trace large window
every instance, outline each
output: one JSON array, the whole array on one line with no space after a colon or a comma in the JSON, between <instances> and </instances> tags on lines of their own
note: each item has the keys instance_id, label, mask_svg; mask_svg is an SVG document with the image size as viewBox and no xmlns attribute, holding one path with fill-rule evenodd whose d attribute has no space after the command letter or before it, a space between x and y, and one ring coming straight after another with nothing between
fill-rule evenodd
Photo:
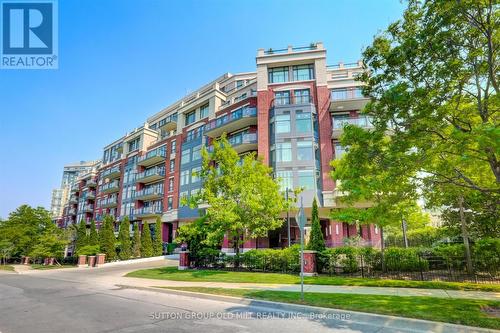
<instances>
[{"instance_id":1,"label":"large window","mask_svg":"<svg viewBox=\"0 0 500 333\"><path fill-rule=\"evenodd\" d=\"M191 183L199 182L200 178L201 167L194 167L196 168L192 168L191 173Z\"/></svg>"},{"instance_id":2,"label":"large window","mask_svg":"<svg viewBox=\"0 0 500 333\"><path fill-rule=\"evenodd\" d=\"M176 140L173 140L171 143L171 153L175 153L176 151Z\"/></svg>"},{"instance_id":3,"label":"large window","mask_svg":"<svg viewBox=\"0 0 500 333\"><path fill-rule=\"evenodd\" d=\"M189 180L190 170L183 170L185 171L181 171L180 178L180 184L181 186L189 184Z\"/></svg>"},{"instance_id":4,"label":"large window","mask_svg":"<svg viewBox=\"0 0 500 333\"><path fill-rule=\"evenodd\" d=\"M288 91L278 91L280 92L275 92L275 105L286 105L290 104L290 92Z\"/></svg>"},{"instance_id":5,"label":"large window","mask_svg":"<svg viewBox=\"0 0 500 333\"><path fill-rule=\"evenodd\" d=\"M311 63L307 65L303 65L293 66L293 75L294 81L309 80L315 79L314 78L314 67Z\"/></svg>"},{"instance_id":6,"label":"large window","mask_svg":"<svg viewBox=\"0 0 500 333\"><path fill-rule=\"evenodd\" d=\"M192 152L192 161L195 161L201 159L201 145L199 146L193 147Z\"/></svg>"},{"instance_id":7,"label":"large window","mask_svg":"<svg viewBox=\"0 0 500 333\"><path fill-rule=\"evenodd\" d=\"M279 162L291 162L292 160L292 151L291 142L284 142L282 143L277 143L276 146L276 161Z\"/></svg>"},{"instance_id":8,"label":"large window","mask_svg":"<svg viewBox=\"0 0 500 333\"><path fill-rule=\"evenodd\" d=\"M333 127L335 129L340 129L344 127L344 125L349 124L349 118L350 118L348 114L344 114L346 115L336 115L332 117Z\"/></svg>"},{"instance_id":9,"label":"large window","mask_svg":"<svg viewBox=\"0 0 500 333\"><path fill-rule=\"evenodd\" d=\"M297 111L296 114L296 131L300 133L309 132L312 130L311 112L307 112Z\"/></svg>"},{"instance_id":10,"label":"large window","mask_svg":"<svg viewBox=\"0 0 500 333\"><path fill-rule=\"evenodd\" d=\"M171 159L173 160L170 160L170 164L169 171L172 172L175 170L175 159Z\"/></svg>"},{"instance_id":11,"label":"large window","mask_svg":"<svg viewBox=\"0 0 500 333\"><path fill-rule=\"evenodd\" d=\"M202 119L209 116L209 104L207 104L203 106L200 109L200 119Z\"/></svg>"},{"instance_id":12,"label":"large window","mask_svg":"<svg viewBox=\"0 0 500 333\"><path fill-rule=\"evenodd\" d=\"M290 125L290 114L288 113L289 114L278 115L275 117L276 129L276 133L289 133L290 131L291 126Z\"/></svg>"},{"instance_id":13,"label":"large window","mask_svg":"<svg viewBox=\"0 0 500 333\"><path fill-rule=\"evenodd\" d=\"M169 192L173 192L174 188L174 177L170 177L172 178L169 178L169 183L168 190Z\"/></svg>"},{"instance_id":14,"label":"large window","mask_svg":"<svg viewBox=\"0 0 500 333\"><path fill-rule=\"evenodd\" d=\"M291 171L277 171L276 173L276 177L279 178L280 183L281 191L285 192L288 189L293 189L293 172Z\"/></svg>"},{"instance_id":15,"label":"large window","mask_svg":"<svg viewBox=\"0 0 500 333\"><path fill-rule=\"evenodd\" d=\"M168 211L173 209L173 197L168 197L167 202L167 209Z\"/></svg>"},{"instance_id":16,"label":"large window","mask_svg":"<svg viewBox=\"0 0 500 333\"><path fill-rule=\"evenodd\" d=\"M191 149L185 149L187 150L183 150L181 156L181 164L183 165L188 163L192 160L190 160L191 154Z\"/></svg>"},{"instance_id":17,"label":"large window","mask_svg":"<svg viewBox=\"0 0 500 333\"><path fill-rule=\"evenodd\" d=\"M137 138L129 142L128 143L128 152L131 152L137 150L139 148L139 144L140 138Z\"/></svg>"},{"instance_id":18,"label":"large window","mask_svg":"<svg viewBox=\"0 0 500 333\"><path fill-rule=\"evenodd\" d=\"M270 68L268 73L269 75L269 83L277 83L288 82L289 80L289 68L287 67L278 67L274 68Z\"/></svg>"},{"instance_id":19,"label":"large window","mask_svg":"<svg viewBox=\"0 0 500 333\"><path fill-rule=\"evenodd\" d=\"M314 156L313 151L313 145L312 141L298 141L297 144L297 160L308 161L313 160Z\"/></svg>"},{"instance_id":20,"label":"large window","mask_svg":"<svg viewBox=\"0 0 500 333\"><path fill-rule=\"evenodd\" d=\"M339 143L336 143L335 146L335 159L340 159L344 153L346 153L348 150L348 148L343 146Z\"/></svg>"},{"instance_id":21,"label":"large window","mask_svg":"<svg viewBox=\"0 0 500 333\"><path fill-rule=\"evenodd\" d=\"M311 190L315 189L315 182L314 171L312 170L299 170L298 173L298 186L303 188L305 190Z\"/></svg>"},{"instance_id":22,"label":"large window","mask_svg":"<svg viewBox=\"0 0 500 333\"><path fill-rule=\"evenodd\" d=\"M194 111L191 112L186 114L185 117L185 124L186 126L190 124L195 122L196 116L196 112Z\"/></svg>"},{"instance_id":23,"label":"large window","mask_svg":"<svg viewBox=\"0 0 500 333\"><path fill-rule=\"evenodd\" d=\"M308 89L298 89L300 90L295 90L294 93L295 104L306 104L311 102L310 95L310 90Z\"/></svg>"}]
</instances>

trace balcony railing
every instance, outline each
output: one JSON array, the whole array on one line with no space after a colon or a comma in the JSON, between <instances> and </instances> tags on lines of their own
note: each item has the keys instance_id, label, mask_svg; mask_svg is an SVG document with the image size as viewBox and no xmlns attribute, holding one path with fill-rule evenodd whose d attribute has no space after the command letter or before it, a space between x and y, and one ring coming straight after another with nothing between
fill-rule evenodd
<instances>
[{"instance_id":1,"label":"balcony railing","mask_svg":"<svg viewBox=\"0 0 500 333\"><path fill-rule=\"evenodd\" d=\"M139 173L136 176L136 181L138 182L153 181L163 178L165 175L165 167L156 167L149 169Z\"/></svg>"},{"instance_id":2,"label":"balcony railing","mask_svg":"<svg viewBox=\"0 0 500 333\"><path fill-rule=\"evenodd\" d=\"M155 215L161 215L163 211L162 207L160 206L151 206L147 207L137 208L133 210L133 215L136 217L141 217Z\"/></svg>"},{"instance_id":3,"label":"balcony railing","mask_svg":"<svg viewBox=\"0 0 500 333\"><path fill-rule=\"evenodd\" d=\"M76 215L76 209L73 208L69 210L69 215Z\"/></svg>"},{"instance_id":4,"label":"balcony railing","mask_svg":"<svg viewBox=\"0 0 500 333\"><path fill-rule=\"evenodd\" d=\"M162 161L165 160L166 156L166 151L165 147L161 147L156 149L155 149L148 152L144 155L138 158L138 160L137 164L139 165L146 166L154 164Z\"/></svg>"},{"instance_id":5,"label":"balcony railing","mask_svg":"<svg viewBox=\"0 0 500 333\"><path fill-rule=\"evenodd\" d=\"M204 132L206 133L209 131L217 129L236 121L245 118L257 117L257 109L254 107L243 107L232 112L228 115L225 115L211 121L204 126Z\"/></svg>"},{"instance_id":6,"label":"balcony railing","mask_svg":"<svg viewBox=\"0 0 500 333\"><path fill-rule=\"evenodd\" d=\"M107 193L113 192L119 190L119 185L120 187L119 181L114 181L110 182L100 186L100 192Z\"/></svg>"},{"instance_id":7,"label":"balcony railing","mask_svg":"<svg viewBox=\"0 0 500 333\"><path fill-rule=\"evenodd\" d=\"M86 200L94 200L96 196L96 193L93 191L89 191L87 194L86 198L88 199Z\"/></svg>"},{"instance_id":8,"label":"balcony railing","mask_svg":"<svg viewBox=\"0 0 500 333\"><path fill-rule=\"evenodd\" d=\"M69 203L71 204L75 204L78 203L78 198L76 196L72 195L71 195L69 199Z\"/></svg>"},{"instance_id":9,"label":"balcony railing","mask_svg":"<svg viewBox=\"0 0 500 333\"><path fill-rule=\"evenodd\" d=\"M307 95L305 96L285 96L275 97L274 102L274 106L291 105L307 104L312 103L312 99L311 96Z\"/></svg>"},{"instance_id":10,"label":"balcony railing","mask_svg":"<svg viewBox=\"0 0 500 333\"><path fill-rule=\"evenodd\" d=\"M92 188L97 186L97 184L96 180L92 179L89 179L86 183L87 186Z\"/></svg>"},{"instance_id":11,"label":"balcony railing","mask_svg":"<svg viewBox=\"0 0 500 333\"><path fill-rule=\"evenodd\" d=\"M121 171L120 172L120 167L119 165L108 169L102 172L101 177L104 178L111 178L109 179L115 178L119 176Z\"/></svg>"},{"instance_id":12,"label":"balcony railing","mask_svg":"<svg viewBox=\"0 0 500 333\"><path fill-rule=\"evenodd\" d=\"M141 190L135 192L134 197L134 199L139 200L146 200L158 198L163 196L163 189L155 186L153 187L147 187Z\"/></svg>"},{"instance_id":13,"label":"balcony railing","mask_svg":"<svg viewBox=\"0 0 500 333\"><path fill-rule=\"evenodd\" d=\"M94 211L94 205L85 205L83 209L83 211L89 213L90 211L90 213Z\"/></svg>"},{"instance_id":14,"label":"balcony railing","mask_svg":"<svg viewBox=\"0 0 500 333\"><path fill-rule=\"evenodd\" d=\"M336 129L342 129L345 125L349 124L350 125L355 125L361 127L372 127L372 121L371 117L349 118L339 118L333 117L333 128Z\"/></svg>"},{"instance_id":15,"label":"balcony railing","mask_svg":"<svg viewBox=\"0 0 500 333\"><path fill-rule=\"evenodd\" d=\"M349 88L335 89L331 91L331 100L334 101L340 101L344 100L357 99L366 98L362 93L362 92L361 88L355 87L357 88Z\"/></svg>"},{"instance_id":16,"label":"balcony railing","mask_svg":"<svg viewBox=\"0 0 500 333\"><path fill-rule=\"evenodd\" d=\"M246 134L241 134L230 137L228 141L232 146L236 146L242 144L258 143L257 142L257 133L244 133Z\"/></svg>"}]
</instances>

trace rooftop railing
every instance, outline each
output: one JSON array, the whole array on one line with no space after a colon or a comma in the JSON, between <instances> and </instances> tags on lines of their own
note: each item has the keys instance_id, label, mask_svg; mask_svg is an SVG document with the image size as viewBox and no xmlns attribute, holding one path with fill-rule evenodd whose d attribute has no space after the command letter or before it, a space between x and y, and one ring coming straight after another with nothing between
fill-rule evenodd
<instances>
[{"instance_id":1,"label":"rooftop railing","mask_svg":"<svg viewBox=\"0 0 500 333\"><path fill-rule=\"evenodd\" d=\"M362 93L362 89L358 87L353 87L355 88L349 88L333 89L331 92L331 99L332 101L336 101L354 99L365 98L365 97Z\"/></svg>"}]
</instances>

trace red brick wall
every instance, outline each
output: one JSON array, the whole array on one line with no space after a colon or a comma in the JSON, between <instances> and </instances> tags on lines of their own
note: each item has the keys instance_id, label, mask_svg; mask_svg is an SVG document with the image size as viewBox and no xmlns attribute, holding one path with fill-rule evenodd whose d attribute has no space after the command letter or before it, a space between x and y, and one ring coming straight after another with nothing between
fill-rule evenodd
<instances>
[{"instance_id":1,"label":"red brick wall","mask_svg":"<svg viewBox=\"0 0 500 333\"><path fill-rule=\"evenodd\" d=\"M331 118L329 110L330 96L330 90L326 87L317 87L317 106L319 129L320 147L321 169L321 173L323 189L325 191L329 191L333 190L335 186L333 180L330 176L330 162L333 157L333 149L331 136L332 134L332 127Z\"/></svg>"},{"instance_id":2,"label":"red brick wall","mask_svg":"<svg viewBox=\"0 0 500 333\"><path fill-rule=\"evenodd\" d=\"M265 165L269 165L269 149L270 145L269 136L269 111L273 96L272 91L259 91L258 94L257 113L258 111L258 156L262 158Z\"/></svg>"}]
</instances>

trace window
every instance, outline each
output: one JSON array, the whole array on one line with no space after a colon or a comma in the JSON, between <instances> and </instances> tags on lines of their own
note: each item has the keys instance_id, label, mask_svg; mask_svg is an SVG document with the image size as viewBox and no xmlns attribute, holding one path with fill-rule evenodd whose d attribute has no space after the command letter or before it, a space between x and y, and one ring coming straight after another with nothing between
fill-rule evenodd
<instances>
[{"instance_id":1,"label":"window","mask_svg":"<svg viewBox=\"0 0 500 333\"><path fill-rule=\"evenodd\" d=\"M286 105L290 104L290 92L288 91L278 91L280 92L275 92L275 105Z\"/></svg>"},{"instance_id":2,"label":"window","mask_svg":"<svg viewBox=\"0 0 500 333\"><path fill-rule=\"evenodd\" d=\"M169 184L168 191L171 192L174 190L174 177L170 177L172 178L169 178Z\"/></svg>"},{"instance_id":3,"label":"window","mask_svg":"<svg viewBox=\"0 0 500 333\"><path fill-rule=\"evenodd\" d=\"M349 124L349 115L345 114L347 115L336 115L332 117L333 127L335 129L341 129L345 126L343 125Z\"/></svg>"},{"instance_id":4,"label":"window","mask_svg":"<svg viewBox=\"0 0 500 333\"><path fill-rule=\"evenodd\" d=\"M278 67L274 68L270 68L268 73L269 75L269 83L275 83L288 82L289 80L289 68L287 67Z\"/></svg>"},{"instance_id":5,"label":"window","mask_svg":"<svg viewBox=\"0 0 500 333\"><path fill-rule=\"evenodd\" d=\"M182 151L181 160L181 165L183 165L188 163L192 160L190 160L191 153L191 149L187 149Z\"/></svg>"},{"instance_id":6,"label":"window","mask_svg":"<svg viewBox=\"0 0 500 333\"><path fill-rule=\"evenodd\" d=\"M186 114L185 117L185 124L186 126L190 124L195 122L196 116L196 112L194 111L191 112Z\"/></svg>"},{"instance_id":7,"label":"window","mask_svg":"<svg viewBox=\"0 0 500 333\"><path fill-rule=\"evenodd\" d=\"M169 169L171 173L172 172L175 170L175 159L171 159L173 160L170 160L170 165Z\"/></svg>"},{"instance_id":8,"label":"window","mask_svg":"<svg viewBox=\"0 0 500 333\"><path fill-rule=\"evenodd\" d=\"M195 161L201 159L201 145L199 146L193 147L192 152L192 161Z\"/></svg>"},{"instance_id":9,"label":"window","mask_svg":"<svg viewBox=\"0 0 500 333\"><path fill-rule=\"evenodd\" d=\"M180 184L181 186L189 184L189 176L190 172L189 170L185 170L181 172L180 177Z\"/></svg>"},{"instance_id":10,"label":"window","mask_svg":"<svg viewBox=\"0 0 500 333\"><path fill-rule=\"evenodd\" d=\"M297 111L296 114L296 131L302 133L307 132L311 132L312 128L311 113L309 112L305 112Z\"/></svg>"},{"instance_id":11,"label":"window","mask_svg":"<svg viewBox=\"0 0 500 333\"><path fill-rule=\"evenodd\" d=\"M201 167L194 167L196 168L192 168L191 173L191 183L194 183L199 181L200 179L200 174L199 174L201 171Z\"/></svg>"},{"instance_id":12,"label":"window","mask_svg":"<svg viewBox=\"0 0 500 333\"><path fill-rule=\"evenodd\" d=\"M283 143L277 143L276 146L276 161L279 162L288 162L292 161L292 151L291 142L285 142Z\"/></svg>"},{"instance_id":13,"label":"window","mask_svg":"<svg viewBox=\"0 0 500 333\"><path fill-rule=\"evenodd\" d=\"M276 177L279 178L280 182L281 191L285 192L288 189L293 189L293 172L291 171L279 171L277 172L276 173Z\"/></svg>"},{"instance_id":14,"label":"window","mask_svg":"<svg viewBox=\"0 0 500 333\"><path fill-rule=\"evenodd\" d=\"M236 83L236 88L239 88L243 86L244 84L244 80L237 80Z\"/></svg>"},{"instance_id":15,"label":"window","mask_svg":"<svg viewBox=\"0 0 500 333\"><path fill-rule=\"evenodd\" d=\"M208 117L209 113L209 104L207 104L205 105L200 108L200 119L207 117Z\"/></svg>"},{"instance_id":16,"label":"window","mask_svg":"<svg viewBox=\"0 0 500 333\"><path fill-rule=\"evenodd\" d=\"M172 210L173 208L173 197L168 197L167 202L167 210Z\"/></svg>"},{"instance_id":17,"label":"window","mask_svg":"<svg viewBox=\"0 0 500 333\"><path fill-rule=\"evenodd\" d=\"M171 143L171 153L175 153L176 151L176 140L173 140Z\"/></svg>"},{"instance_id":18,"label":"window","mask_svg":"<svg viewBox=\"0 0 500 333\"><path fill-rule=\"evenodd\" d=\"M313 190L315 187L315 179L313 170L299 170L298 173L298 183L299 187L301 187L305 190Z\"/></svg>"},{"instance_id":19,"label":"window","mask_svg":"<svg viewBox=\"0 0 500 333\"><path fill-rule=\"evenodd\" d=\"M276 118L276 133L289 133L290 131L291 126L290 125L290 114L288 113L289 114L277 115Z\"/></svg>"},{"instance_id":20,"label":"window","mask_svg":"<svg viewBox=\"0 0 500 333\"><path fill-rule=\"evenodd\" d=\"M294 93L295 103L298 104L306 104L311 102L310 95L310 90L308 89L302 89L298 90L295 90Z\"/></svg>"},{"instance_id":21,"label":"window","mask_svg":"<svg viewBox=\"0 0 500 333\"><path fill-rule=\"evenodd\" d=\"M140 138L137 138L129 142L128 143L128 151L131 152L137 150L139 147L139 142Z\"/></svg>"},{"instance_id":22,"label":"window","mask_svg":"<svg viewBox=\"0 0 500 333\"><path fill-rule=\"evenodd\" d=\"M335 146L335 159L340 159L344 153L348 151L348 149L347 147L343 147L340 143L336 143Z\"/></svg>"},{"instance_id":23,"label":"window","mask_svg":"<svg viewBox=\"0 0 500 333\"><path fill-rule=\"evenodd\" d=\"M183 200L187 200L188 198L188 192L186 191L179 193L179 197L180 201L179 206L184 206L186 205L182 204Z\"/></svg>"},{"instance_id":24,"label":"window","mask_svg":"<svg viewBox=\"0 0 500 333\"><path fill-rule=\"evenodd\" d=\"M313 151L313 145L311 141L298 141L297 144L297 160L308 161L313 160L314 156Z\"/></svg>"},{"instance_id":25,"label":"window","mask_svg":"<svg viewBox=\"0 0 500 333\"><path fill-rule=\"evenodd\" d=\"M314 67L311 63L307 65L303 65L293 66L293 75L294 81L309 80L315 79L314 78Z\"/></svg>"}]
</instances>

